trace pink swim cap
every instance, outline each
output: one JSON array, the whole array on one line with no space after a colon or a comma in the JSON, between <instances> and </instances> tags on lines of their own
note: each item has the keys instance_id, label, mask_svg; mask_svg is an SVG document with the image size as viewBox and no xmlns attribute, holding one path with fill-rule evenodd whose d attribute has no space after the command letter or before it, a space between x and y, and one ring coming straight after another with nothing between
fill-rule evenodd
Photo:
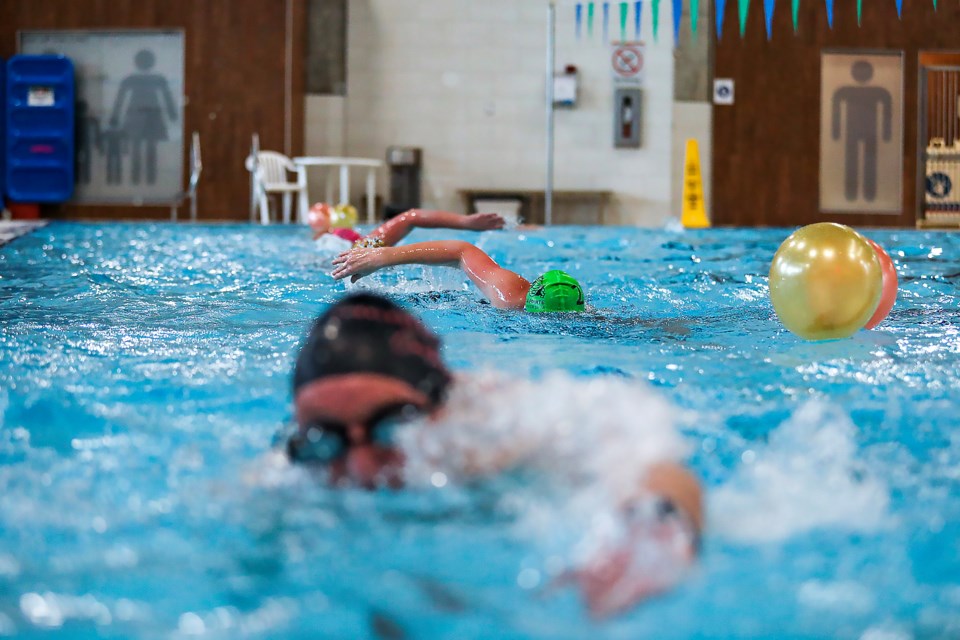
<instances>
[{"instance_id":1,"label":"pink swim cap","mask_svg":"<svg viewBox=\"0 0 960 640\"><path fill-rule=\"evenodd\" d=\"M350 242L350 243L354 243L363 238L361 235L352 229L346 228L337 228L330 231L330 233Z\"/></svg>"}]
</instances>

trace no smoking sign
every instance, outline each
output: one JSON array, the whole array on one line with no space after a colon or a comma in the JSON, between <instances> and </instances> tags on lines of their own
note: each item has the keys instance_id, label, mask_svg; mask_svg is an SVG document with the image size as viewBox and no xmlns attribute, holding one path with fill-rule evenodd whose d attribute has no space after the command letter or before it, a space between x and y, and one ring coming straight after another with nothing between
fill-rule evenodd
<instances>
[{"instance_id":1,"label":"no smoking sign","mask_svg":"<svg viewBox=\"0 0 960 640\"><path fill-rule=\"evenodd\" d=\"M612 49L611 62L614 80L620 84L642 85L644 81L644 68L645 46L641 43L612 43Z\"/></svg>"}]
</instances>

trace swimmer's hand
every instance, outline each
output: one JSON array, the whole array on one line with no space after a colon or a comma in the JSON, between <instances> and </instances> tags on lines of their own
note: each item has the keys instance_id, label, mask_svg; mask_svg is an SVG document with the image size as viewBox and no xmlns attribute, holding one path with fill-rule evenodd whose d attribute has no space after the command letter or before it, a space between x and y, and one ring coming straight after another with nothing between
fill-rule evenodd
<instances>
[{"instance_id":1,"label":"swimmer's hand","mask_svg":"<svg viewBox=\"0 0 960 640\"><path fill-rule=\"evenodd\" d=\"M502 229L505 225L505 221L503 217L496 213L474 213L465 217L466 228L470 230L479 231Z\"/></svg>"},{"instance_id":2,"label":"swimmer's hand","mask_svg":"<svg viewBox=\"0 0 960 640\"><path fill-rule=\"evenodd\" d=\"M335 267L331 274L336 279L342 279L351 275L351 282L355 282L362 277L370 274L385 266L384 257L384 247L358 247L342 253L332 261Z\"/></svg>"}]
</instances>

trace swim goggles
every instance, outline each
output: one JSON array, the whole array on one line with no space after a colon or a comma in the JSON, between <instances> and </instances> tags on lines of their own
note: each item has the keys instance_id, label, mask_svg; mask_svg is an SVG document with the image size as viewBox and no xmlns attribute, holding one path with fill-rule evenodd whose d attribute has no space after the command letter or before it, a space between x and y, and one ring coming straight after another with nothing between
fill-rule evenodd
<instances>
[{"instance_id":1,"label":"swim goggles","mask_svg":"<svg viewBox=\"0 0 960 640\"><path fill-rule=\"evenodd\" d=\"M296 430L287 442L287 454L292 461L303 462L330 463L345 455L349 449L355 445L347 435L348 425L334 420L318 420L310 422ZM361 424L366 433L366 440L361 444L376 444L382 446L391 446L395 444L395 433L398 428L420 416L422 411L413 404L404 403L383 407Z\"/></svg>"}]
</instances>

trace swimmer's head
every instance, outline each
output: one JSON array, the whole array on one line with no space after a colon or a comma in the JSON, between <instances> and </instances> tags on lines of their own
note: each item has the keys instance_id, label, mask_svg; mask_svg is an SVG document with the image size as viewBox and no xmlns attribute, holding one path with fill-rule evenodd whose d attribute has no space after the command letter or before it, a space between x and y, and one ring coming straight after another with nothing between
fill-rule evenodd
<instances>
[{"instance_id":1,"label":"swimmer's head","mask_svg":"<svg viewBox=\"0 0 960 640\"><path fill-rule=\"evenodd\" d=\"M439 358L439 339L410 314L385 298L368 293L346 296L333 306L316 321L298 357L294 373L294 398L298 431L287 444L291 459L324 465L334 482L344 481L367 487L401 484L403 457L393 441L392 434L396 425L433 411L443 400L452 377Z\"/></svg>"},{"instance_id":2,"label":"swimmer's head","mask_svg":"<svg viewBox=\"0 0 960 640\"><path fill-rule=\"evenodd\" d=\"M404 382L426 396L434 404L440 404L452 377L439 357L440 340L415 317L385 297L365 293L348 295L329 308L314 324L299 354L294 371L294 395L306 384L326 377L363 373L376 374Z\"/></svg>"},{"instance_id":3,"label":"swimmer's head","mask_svg":"<svg viewBox=\"0 0 960 640\"><path fill-rule=\"evenodd\" d=\"M529 312L578 312L584 310L584 292L577 280L568 274L560 270L551 270L538 277L532 284L526 297L525 310Z\"/></svg>"},{"instance_id":4,"label":"swimmer's head","mask_svg":"<svg viewBox=\"0 0 960 640\"><path fill-rule=\"evenodd\" d=\"M329 232L331 225L331 215L332 209L328 203L319 202L311 206L308 215L308 223L312 230L318 235Z\"/></svg>"}]
</instances>

